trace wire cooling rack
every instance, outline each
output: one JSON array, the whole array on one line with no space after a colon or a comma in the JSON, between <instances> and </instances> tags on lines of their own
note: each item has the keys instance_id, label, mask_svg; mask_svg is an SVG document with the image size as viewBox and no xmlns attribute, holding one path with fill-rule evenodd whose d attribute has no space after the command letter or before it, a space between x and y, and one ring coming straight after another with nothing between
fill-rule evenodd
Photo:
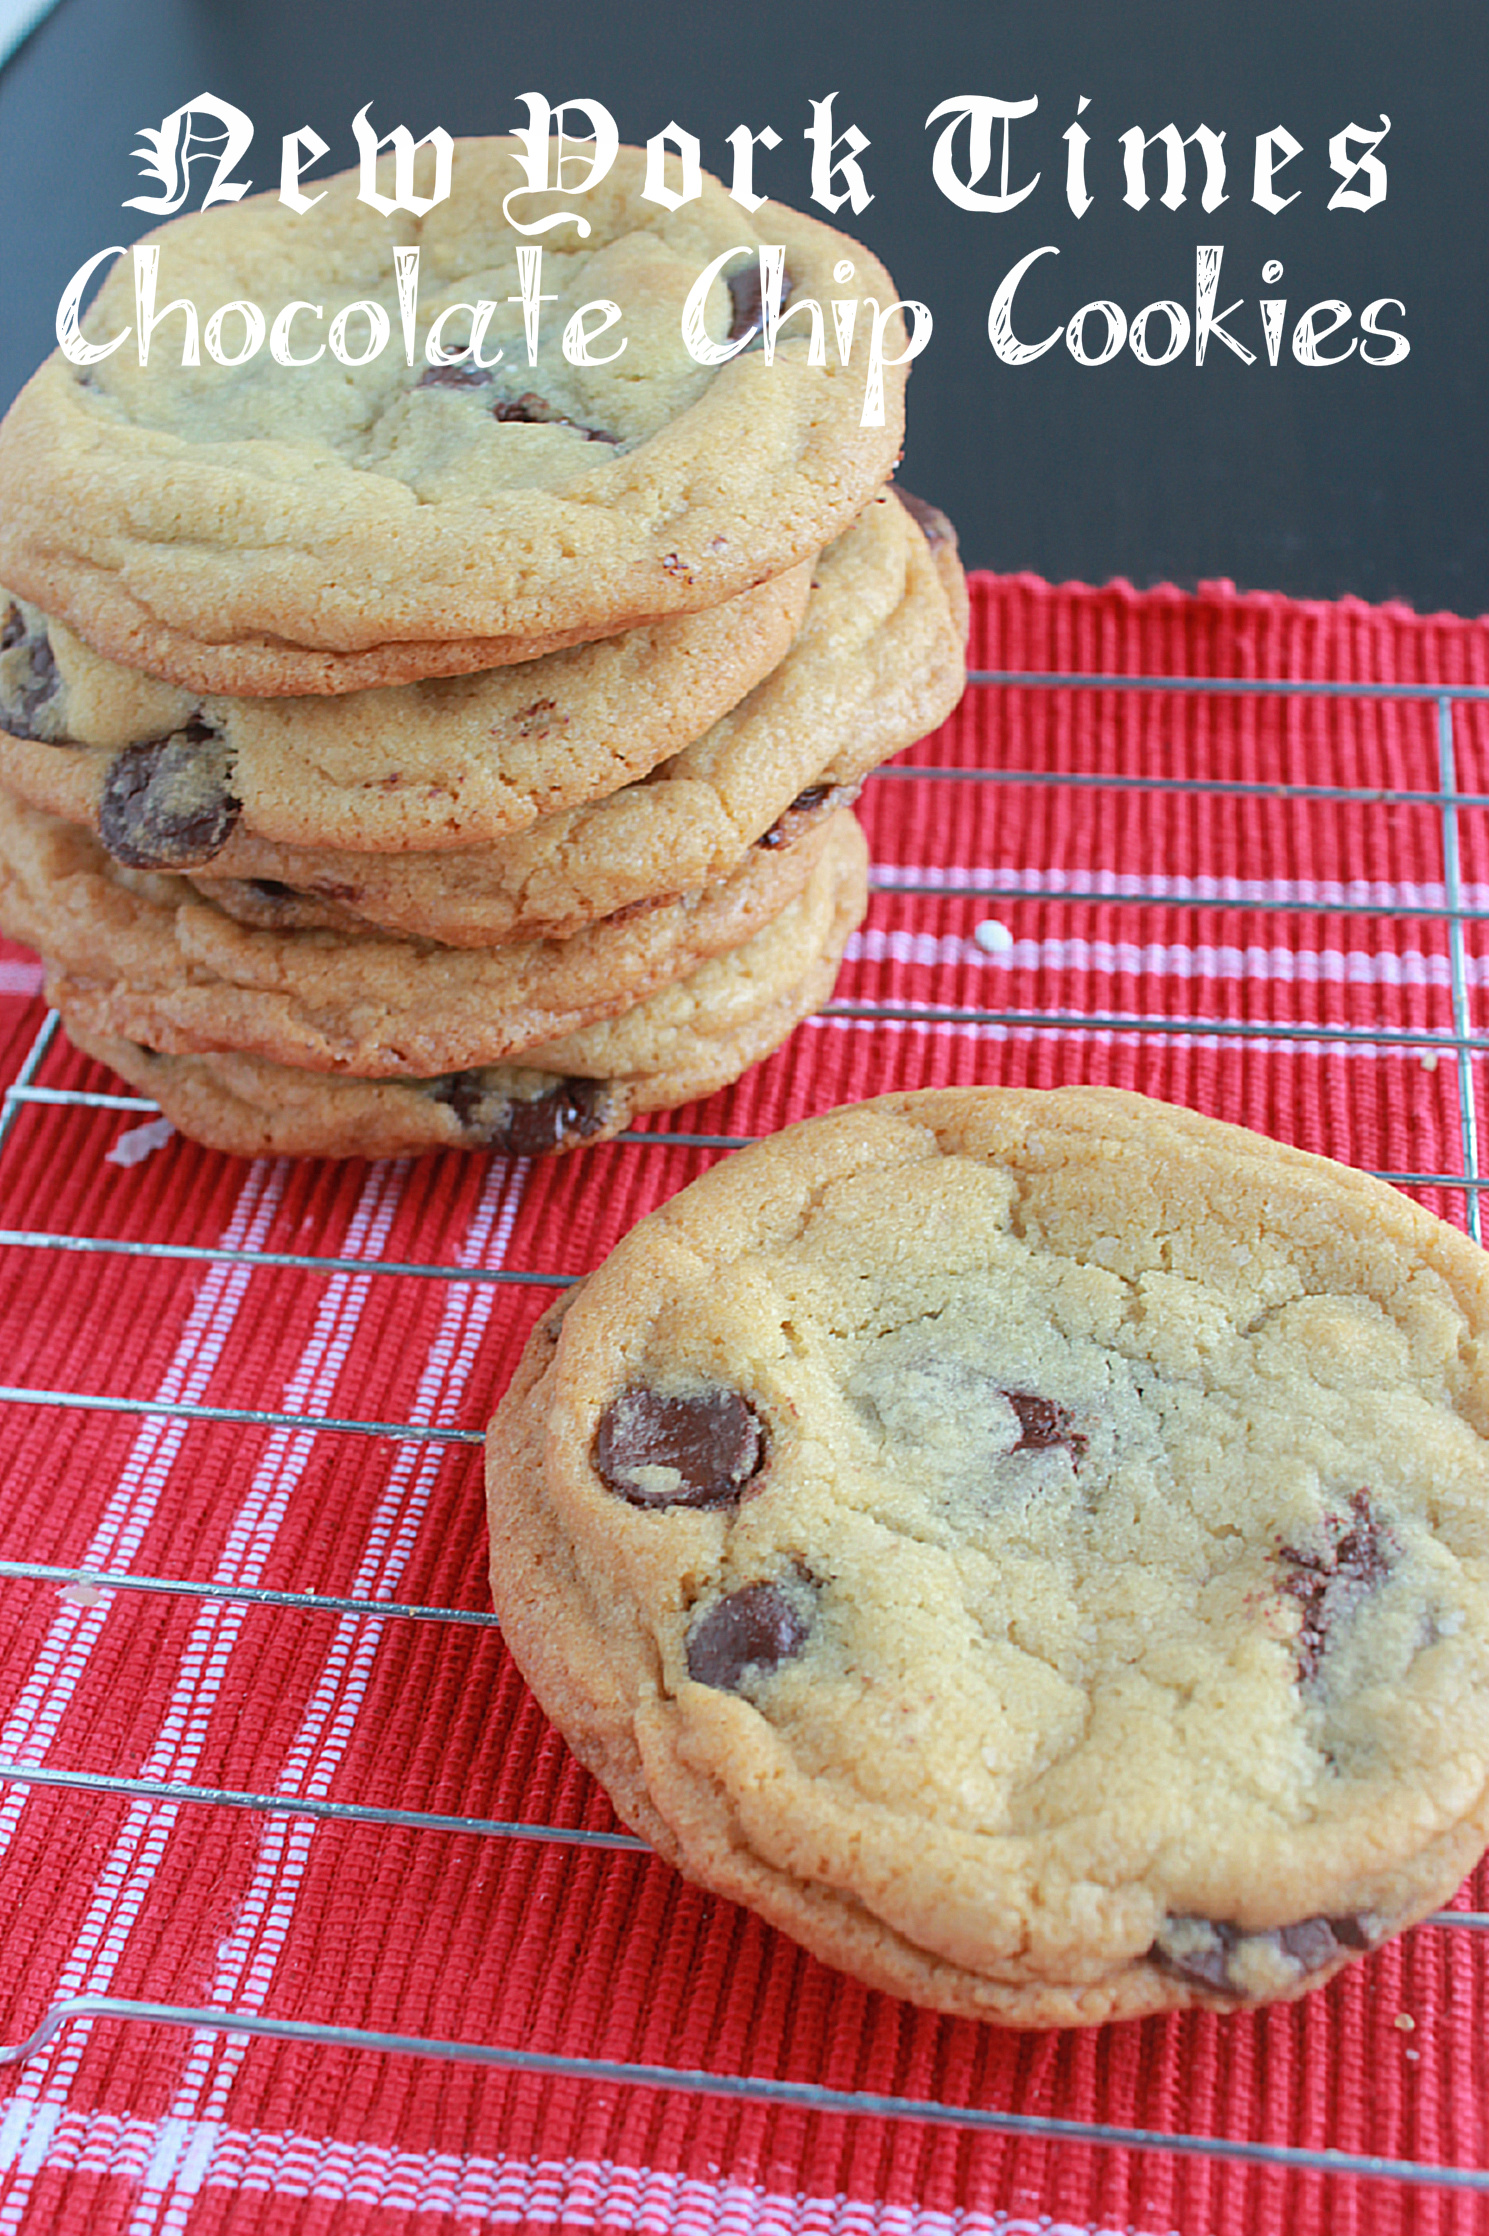
<instances>
[{"instance_id":1,"label":"wire cooling rack","mask_svg":"<svg viewBox=\"0 0 1489 2236\"><path fill-rule=\"evenodd\" d=\"M999 793L1018 794L1037 819L1043 792L1067 814L1117 815L1124 801L1201 802L1209 815L1321 805L1357 818L1367 856L1325 890L1262 890L1264 880L1173 878L1154 867L1121 873L1088 865L1029 874L977 868L919 874L878 843L871 927L888 910L879 951L908 960L912 983L891 985L889 1000L835 1000L817 1030L849 1029L855 1021L1021 1041L1037 1074L1041 1043L1058 1034L1119 1051L1201 1045L1247 1062L1270 1046L1382 1049L1417 1063L1446 1117L1430 1136L1437 1153L1374 1169L1479 1236L1482 1186L1475 1080L1489 1041L1475 1026L1475 925L1489 922L1489 887L1465 872L1465 830L1489 796L1459 784L1459 710L1489 700L1489 688L986 671L971 674L972 693L1038 744L1041 700L1127 702L1126 733L1138 740L1167 698L1194 710L1230 697L1405 706L1436 726L1430 781L1370 782L1400 767L1390 756L1340 782L1163 773L1137 752L1137 766L1047 767L1036 750L1015 766L953 765L920 756L880 772L865 800L871 829L893 836L899 786L944 786L963 820ZM1356 2191L1360 2176L1398 2191L1489 2192L1489 2153L1470 2142L1456 2157L1379 2153L1330 2140L1279 2141L1190 2129L1181 2115L1146 2126L975 2102L965 2087L915 2093L766 2074L577 2055L445 2035L110 1993L61 1993L39 1979L33 1998L42 2015L26 2037L0 2046L0 2063L25 2065L89 2022L386 2053L564 2079L594 2092L630 2088L840 2115L1319 2174ZM1382 931L1410 918L1433 948L1432 985L1411 1005L1355 987L1353 1012L1322 1017L1237 1015L1219 975L1183 1007L984 1005L926 999L912 970L948 902L1001 914L974 927L972 940L988 953L1019 944L1002 918L1033 908L1041 926L1099 919L1121 949L1121 920L1148 911L1239 912L1254 926L1275 913ZM499 1861L524 1843L618 1860L645 1850L620 1830L547 1816L468 1816L441 1806L435 1763L427 1809L55 1765L48 1760L0 1760L0 1794L37 1787L181 1808L394 1830L414 1841L452 1833L490 1844ZM130 1268L229 1269L255 1279L272 1271L490 1289L520 1339L542 1301L578 1275L558 1264L439 1263L384 1253L365 1239L341 1253L98 1231L74 1218L58 1225L0 1228L6 1263L108 1259ZM0 1581L54 1586L80 1606L116 1592L252 1609L282 1623L307 1615L406 1627L433 1644L497 1627L479 1608L225 1583L119 1565L67 1566L12 1543L0 1564ZM478 1446L478 1424L327 1416L310 1398L299 1411L15 1383L0 1388L13 1422L113 1412L187 1425L232 1424L317 1439L368 1438L415 1445ZM71 1079L103 1077L74 1059L49 1015L22 1054L0 1114L0 1188L22 1126L55 1127L84 1113L119 1113L148 1121L152 1104ZM1381 873L1393 818L1429 817L1436 832L1441 878L1405 885ZM603 1153L628 1160L691 1151L694 1169L750 1137L657 1127L624 1135ZM1476 1963L1474 1938L1489 1928L1489 1912L1456 1906L1415 1930L1442 1939L1448 1972ZM0 2125L0 2160L35 2112L24 2104Z\"/></svg>"}]
</instances>

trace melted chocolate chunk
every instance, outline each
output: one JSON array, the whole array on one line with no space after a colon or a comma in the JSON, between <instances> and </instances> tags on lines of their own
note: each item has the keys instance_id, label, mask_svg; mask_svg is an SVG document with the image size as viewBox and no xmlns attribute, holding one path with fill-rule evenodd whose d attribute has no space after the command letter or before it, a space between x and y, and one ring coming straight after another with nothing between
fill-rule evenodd
<instances>
[{"instance_id":1,"label":"melted chocolate chunk","mask_svg":"<svg viewBox=\"0 0 1489 2236\"><path fill-rule=\"evenodd\" d=\"M646 1509L680 1506L708 1510L737 1505L747 1485L763 1470L768 1450L766 1431L755 1409L736 1391L718 1387L691 1395L669 1396L642 1385L631 1385L602 1414L594 1442L593 1466L608 1489L632 1504Z\"/></svg>"},{"instance_id":2,"label":"melted chocolate chunk","mask_svg":"<svg viewBox=\"0 0 1489 2236\"><path fill-rule=\"evenodd\" d=\"M532 1157L550 1153L569 1141L589 1138L605 1124L607 1085L602 1081L575 1077L562 1080L540 1096L524 1100L493 1091L484 1083L484 1073L478 1069L450 1075L431 1083L428 1092L453 1110L470 1145L493 1148L511 1156Z\"/></svg>"},{"instance_id":3,"label":"melted chocolate chunk","mask_svg":"<svg viewBox=\"0 0 1489 2236\"><path fill-rule=\"evenodd\" d=\"M457 389L474 389L490 384L494 376L492 368L480 366L468 356L453 363L427 366L415 386L420 389L447 387Z\"/></svg>"},{"instance_id":4,"label":"melted chocolate chunk","mask_svg":"<svg viewBox=\"0 0 1489 2236\"><path fill-rule=\"evenodd\" d=\"M583 426L567 416L535 392L527 392L514 400L500 399L491 407L492 415L498 422L562 426L580 433L589 441L615 445L623 438L612 433Z\"/></svg>"},{"instance_id":5,"label":"melted chocolate chunk","mask_svg":"<svg viewBox=\"0 0 1489 2236\"><path fill-rule=\"evenodd\" d=\"M810 1607L802 1605L802 1594L791 1594L776 1582L762 1581L747 1585L715 1603L691 1628L687 1641L687 1667L692 1680L715 1689L738 1692L751 1673L764 1678L801 1652L811 1631Z\"/></svg>"},{"instance_id":6,"label":"melted chocolate chunk","mask_svg":"<svg viewBox=\"0 0 1489 2236\"><path fill-rule=\"evenodd\" d=\"M1373 1512L1368 1491L1360 1489L1350 1499L1350 1516L1332 1515L1325 1519L1323 1549L1281 1547L1281 1556L1296 1572L1284 1579L1283 1590L1301 1604L1302 1620L1297 1641L1298 1673L1305 1685L1317 1679L1329 1647L1331 1631L1352 1617L1367 1594L1381 1585L1390 1573L1399 1545L1388 1525Z\"/></svg>"},{"instance_id":7,"label":"melted chocolate chunk","mask_svg":"<svg viewBox=\"0 0 1489 2236\"><path fill-rule=\"evenodd\" d=\"M539 394L529 391L515 398L498 398L490 407L492 416L501 423L557 425L579 432L589 441L615 445L623 439L618 435L602 430L586 427L565 415ZM468 355L450 364L428 366L415 384L418 389L441 388L472 391L490 386L495 378L494 368L480 366Z\"/></svg>"},{"instance_id":8,"label":"melted chocolate chunk","mask_svg":"<svg viewBox=\"0 0 1489 2236\"><path fill-rule=\"evenodd\" d=\"M727 281L732 305L731 323L726 339L732 343L760 330L762 307L762 287L759 260L729 277Z\"/></svg>"},{"instance_id":9,"label":"melted chocolate chunk","mask_svg":"<svg viewBox=\"0 0 1489 2236\"><path fill-rule=\"evenodd\" d=\"M55 696L61 683L54 653L47 635L29 636L18 608L12 604L6 619L0 650L19 654L7 663L0 686L0 727L17 739L46 742L46 726L36 720L41 711Z\"/></svg>"},{"instance_id":10,"label":"melted chocolate chunk","mask_svg":"<svg viewBox=\"0 0 1489 2236\"><path fill-rule=\"evenodd\" d=\"M763 302L761 272L758 261L727 277L732 309L731 323L726 338L731 344L751 336L756 343L763 341ZM782 309L789 302L794 284L788 271L782 275Z\"/></svg>"},{"instance_id":11,"label":"melted chocolate chunk","mask_svg":"<svg viewBox=\"0 0 1489 2236\"><path fill-rule=\"evenodd\" d=\"M197 718L177 733L124 748L109 766L100 803L99 830L104 845L115 858L133 867L174 870L203 865L220 851L238 822L242 804L231 789L232 755L218 732Z\"/></svg>"},{"instance_id":12,"label":"melted chocolate chunk","mask_svg":"<svg viewBox=\"0 0 1489 2236\"><path fill-rule=\"evenodd\" d=\"M1166 1973L1225 1994L1244 1996L1248 1993L1233 1968L1238 1955L1246 1945L1270 1947L1294 1960L1305 1974L1322 1970L1346 1952L1367 1951L1373 1944L1359 1917L1317 1915L1271 1931L1248 1935L1234 1923L1179 1916L1170 1917L1148 1953L1148 1959Z\"/></svg>"},{"instance_id":13,"label":"melted chocolate chunk","mask_svg":"<svg viewBox=\"0 0 1489 2236\"><path fill-rule=\"evenodd\" d=\"M948 545L955 549L957 542L956 532L947 516L937 508L895 484L890 486L902 506L921 529L932 549Z\"/></svg>"},{"instance_id":14,"label":"melted chocolate chunk","mask_svg":"<svg viewBox=\"0 0 1489 2236\"><path fill-rule=\"evenodd\" d=\"M1019 1422L1021 1435L1013 1451L1042 1450L1064 1447L1070 1450L1073 1465L1078 1466L1087 1449L1089 1438L1074 1428L1071 1412L1053 1400L1036 1394L1009 1391L1004 1393Z\"/></svg>"},{"instance_id":15,"label":"melted chocolate chunk","mask_svg":"<svg viewBox=\"0 0 1489 2236\"><path fill-rule=\"evenodd\" d=\"M801 791L783 813L754 843L763 850L777 850L791 845L808 825L820 819L823 814L849 804L858 796L861 785L815 784Z\"/></svg>"}]
</instances>

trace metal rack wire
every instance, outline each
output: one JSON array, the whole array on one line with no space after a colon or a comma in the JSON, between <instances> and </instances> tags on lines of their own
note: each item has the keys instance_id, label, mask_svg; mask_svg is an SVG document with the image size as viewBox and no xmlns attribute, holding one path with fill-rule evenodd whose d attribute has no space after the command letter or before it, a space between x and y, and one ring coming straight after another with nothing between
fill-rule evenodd
<instances>
[{"instance_id":1,"label":"metal rack wire","mask_svg":"<svg viewBox=\"0 0 1489 2236\"><path fill-rule=\"evenodd\" d=\"M1313 783L1271 784L1125 772L1067 773L1027 768L889 767L876 780L1291 799L1435 811L1440 834L1444 896L1402 907L1365 896L1324 901L1184 893L1181 905L1365 918L1412 916L1446 927L1451 1019L1449 1026L1335 1025L1169 1014L832 1003L828 1017L994 1026L1311 1043L1327 1037L1449 1058L1455 1074L1460 1157L1455 1169L1382 1172L1380 1176L1408 1189L1452 1190L1470 1235L1480 1238L1482 1188L1475 1080L1489 1037L1475 1028L1466 927L1489 917L1465 899L1459 817L1489 807L1489 795L1459 788L1454 708L1489 699L1489 688L982 671L969 678L975 689L1416 701L1436 707L1437 787L1400 791ZM99 1994L57 1997L27 2039L0 2046L0 2065L31 2059L73 2023L96 2019L386 2052L574 2079L829 2112L856 2113L1064 2142L1111 2145L1449 2190L1489 2192L1489 2169L1012 2112L929 2098L846 2090L781 2079L571 2056ZM646 1852L630 1835L538 1821L486 1818L0 1761L0 1788L29 1785L272 1815L585 1848L616 1854ZM538 1267L515 1269L257 1249L29 1228L0 1228L0 1250L206 1266L475 1284L509 1291L557 1290L577 1276ZM0 1560L0 1580L45 1582L86 1592L130 1592L427 1627L494 1630L495 1617L466 1608L278 1590L13 1557ZM320 1414L6 1384L0 1403L11 1408L98 1411L417 1443L478 1445L479 1428L329 1417ZM58 1029L49 1015L23 1058L0 1111L0 1160L23 1112L51 1107L150 1114L154 1106L138 1096L44 1085L41 1076ZM1170 906L1177 897L1148 878L1093 877L1061 886L1058 901L1131 907ZM887 872L876 884L881 893L1017 901L1028 892L991 874L923 881ZM660 1146L723 1150L743 1145L736 1136L639 1131L619 1138L633 1156ZM1489 1912L1449 1911L1416 1929L1466 1937L1489 1930Z\"/></svg>"}]
</instances>

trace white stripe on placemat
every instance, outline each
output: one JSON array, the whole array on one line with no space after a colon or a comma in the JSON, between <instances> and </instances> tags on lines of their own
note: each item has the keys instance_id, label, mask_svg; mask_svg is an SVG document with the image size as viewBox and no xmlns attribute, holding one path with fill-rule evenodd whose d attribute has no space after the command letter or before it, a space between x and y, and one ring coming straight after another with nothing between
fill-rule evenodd
<instances>
[{"instance_id":1,"label":"white stripe on placemat","mask_svg":"<svg viewBox=\"0 0 1489 2236\"><path fill-rule=\"evenodd\" d=\"M166 2116L153 2122L116 2113L65 2113L51 2125L49 2140L81 2177L138 2185L166 2152L200 2169L199 2189L365 2210L452 2216L463 2228L561 2224L623 2236L1145 2236L1131 2225L1055 2219L1047 2214L936 2208L838 2196L770 2192L762 2186L597 2160L519 2160L453 2152L402 2150L388 2143L247 2130ZM0 2169L27 2155L24 2124L9 2116L0 2125ZM49 2107L35 2107L31 2127Z\"/></svg>"},{"instance_id":2,"label":"white stripe on placemat","mask_svg":"<svg viewBox=\"0 0 1489 2236\"><path fill-rule=\"evenodd\" d=\"M1451 988L1451 958L1445 953L1425 953L1417 949L1390 951L1107 941L1078 938L1012 938L1008 946L983 949L974 938L864 927L849 939L844 959L928 967L970 966L1005 971L1086 972L1290 984L1332 984ZM1468 984L1489 985L1489 958L1465 958Z\"/></svg>"},{"instance_id":3,"label":"white stripe on placemat","mask_svg":"<svg viewBox=\"0 0 1489 2236\"><path fill-rule=\"evenodd\" d=\"M88 1608L64 1602L53 1616L27 1679L0 1730L0 1759L34 1765L43 1763L109 1615L115 1595L106 1591ZM86 1569L121 1569L130 1566L159 1510L161 1497L191 1424L177 1417L148 1417L135 1435L117 1483L77 1564ZM207 1269L167 1368L153 1391L154 1401L202 1403L247 1292L250 1268L218 1262ZM284 1161L251 1164L218 1245L233 1251L262 1249L279 1207L288 1166ZM0 1805L0 1856L5 1852L34 1787L14 1786Z\"/></svg>"},{"instance_id":4,"label":"white stripe on placemat","mask_svg":"<svg viewBox=\"0 0 1489 2236\"><path fill-rule=\"evenodd\" d=\"M1238 906L1271 902L1286 905L1361 906L1384 910L1414 907L1442 908L1447 905L1446 887L1440 882L1250 878L1196 874L1116 871L1097 867L1070 868L921 865L874 862L870 873L873 885L889 891L905 886L972 888L977 896L1018 898L1072 894L1138 900L1150 894L1160 898L1231 901ZM1489 885L1471 884L1460 887L1459 906L1474 909L1489 907Z\"/></svg>"},{"instance_id":5,"label":"white stripe on placemat","mask_svg":"<svg viewBox=\"0 0 1489 2236\"><path fill-rule=\"evenodd\" d=\"M275 1815L263 1819L251 1883L234 1901L235 1924L222 1944L207 2000L224 2009L261 2010L289 1934L313 1847L324 1828L315 1821ZM171 2236L184 2229L208 2162L191 2147L191 2135L220 2121L248 2048L248 2038L204 2030L193 2038L171 2105L175 2139L153 2157L128 2226L130 2236L147 2236L158 2227ZM338 1623L294 1740L273 1783L275 1794L325 1798L353 1738L365 1702L384 1628L378 1620L343 1617ZM396 1445L349 1596L361 1599L396 1598L449 1451L436 1444ZM414 1426L453 1425L461 1417L468 1381L499 1295L495 1284L451 1284L407 1417ZM492 1269L502 1265L530 1167L497 1159L488 1168L474 1216L455 1254L458 1267Z\"/></svg>"},{"instance_id":6,"label":"white stripe on placemat","mask_svg":"<svg viewBox=\"0 0 1489 2236\"><path fill-rule=\"evenodd\" d=\"M90 1906L52 1990L55 1996L107 1992L150 1892L182 1805L143 1800L128 1807L96 1879ZM169 1702L141 1775L161 1779L191 1780L196 1773L212 1715L222 1695L231 1656L251 1609L244 1601L204 1602L181 1654ZM314 1431L275 1429L270 1434L244 1500L229 1528L212 1582L257 1585L293 1492L316 1446ZM302 1352L284 1387L284 1409L302 1414L327 1412L374 1277L341 1272L328 1279ZM409 1167L400 1163L370 1166L341 1250L344 1256L382 1257ZM84 2053L92 2022L82 2022L29 2060L16 2097L44 2101L60 2114ZM0 2202L0 2229L16 2229L24 2215L31 2187L26 2166Z\"/></svg>"}]
</instances>

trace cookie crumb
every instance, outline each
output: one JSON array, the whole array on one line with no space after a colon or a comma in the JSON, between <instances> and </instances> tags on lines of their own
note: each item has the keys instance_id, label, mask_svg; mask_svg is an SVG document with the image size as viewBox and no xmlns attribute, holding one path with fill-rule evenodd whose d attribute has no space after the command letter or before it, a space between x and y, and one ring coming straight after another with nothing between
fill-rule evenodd
<instances>
[{"instance_id":1,"label":"cookie crumb","mask_svg":"<svg viewBox=\"0 0 1489 2236\"><path fill-rule=\"evenodd\" d=\"M1415 2032L1415 2021L1409 2014L1399 2013L1393 2022L1396 2029L1403 2032Z\"/></svg>"},{"instance_id":2,"label":"cookie crumb","mask_svg":"<svg viewBox=\"0 0 1489 2236\"><path fill-rule=\"evenodd\" d=\"M130 1168L142 1162L172 1138L175 1128L170 1120L162 1116L125 1131L106 1154L105 1161L120 1168Z\"/></svg>"},{"instance_id":3,"label":"cookie crumb","mask_svg":"<svg viewBox=\"0 0 1489 2236\"><path fill-rule=\"evenodd\" d=\"M977 924L973 934L976 945L984 951L1004 953L1012 949L1015 943L1013 935L1006 925L995 919L985 919Z\"/></svg>"}]
</instances>

